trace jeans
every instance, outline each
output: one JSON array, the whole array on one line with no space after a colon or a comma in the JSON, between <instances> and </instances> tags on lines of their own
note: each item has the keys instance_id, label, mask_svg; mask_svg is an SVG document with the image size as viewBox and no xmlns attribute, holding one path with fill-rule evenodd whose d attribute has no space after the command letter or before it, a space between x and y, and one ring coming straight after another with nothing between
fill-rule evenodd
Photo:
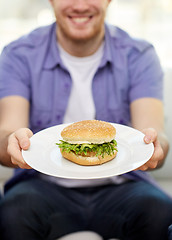
<instances>
[{"instance_id":1,"label":"jeans","mask_svg":"<svg viewBox=\"0 0 172 240\"><path fill-rule=\"evenodd\" d=\"M168 229L168 240L172 240L172 224L171 224Z\"/></svg>"},{"instance_id":2,"label":"jeans","mask_svg":"<svg viewBox=\"0 0 172 240\"><path fill-rule=\"evenodd\" d=\"M69 233L84 230L89 230L94 231L101 235L104 239L113 238L118 238L122 240L168 240L168 227L172 222L172 200L158 189L151 185L142 181L138 182L131 181L118 185L110 185L98 187L80 188L72 188L68 189L40 179L31 179L33 180L24 181L16 185L6 193L5 197L1 200L0 207L0 239L3 240L53 240Z\"/></svg>"}]
</instances>

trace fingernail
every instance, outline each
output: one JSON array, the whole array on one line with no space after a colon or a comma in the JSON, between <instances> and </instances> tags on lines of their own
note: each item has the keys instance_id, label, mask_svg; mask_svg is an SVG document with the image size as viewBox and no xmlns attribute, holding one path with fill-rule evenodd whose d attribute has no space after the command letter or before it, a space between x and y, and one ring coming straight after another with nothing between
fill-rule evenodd
<instances>
[{"instance_id":1,"label":"fingernail","mask_svg":"<svg viewBox=\"0 0 172 240\"><path fill-rule=\"evenodd\" d=\"M145 138L145 142L147 143L151 143L151 138L147 136Z\"/></svg>"},{"instance_id":2,"label":"fingernail","mask_svg":"<svg viewBox=\"0 0 172 240\"><path fill-rule=\"evenodd\" d=\"M28 143L29 142L25 141L23 142L22 143L22 148L27 148L28 147Z\"/></svg>"}]
</instances>

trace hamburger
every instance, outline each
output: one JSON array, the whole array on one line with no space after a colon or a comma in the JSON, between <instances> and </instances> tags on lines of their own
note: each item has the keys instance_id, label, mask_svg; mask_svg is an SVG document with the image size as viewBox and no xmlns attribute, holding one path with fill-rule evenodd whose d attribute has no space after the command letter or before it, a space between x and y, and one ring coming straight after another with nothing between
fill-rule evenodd
<instances>
[{"instance_id":1,"label":"hamburger","mask_svg":"<svg viewBox=\"0 0 172 240\"><path fill-rule=\"evenodd\" d=\"M57 145L59 146L62 156L67 159L71 161L80 165L97 165L102 164L111 160L116 157L117 151L117 143L115 139L116 131L115 127L111 124L107 122L96 120L83 120L85 121L76 122L67 126L62 130L61 135L63 139Z\"/></svg>"}]
</instances>

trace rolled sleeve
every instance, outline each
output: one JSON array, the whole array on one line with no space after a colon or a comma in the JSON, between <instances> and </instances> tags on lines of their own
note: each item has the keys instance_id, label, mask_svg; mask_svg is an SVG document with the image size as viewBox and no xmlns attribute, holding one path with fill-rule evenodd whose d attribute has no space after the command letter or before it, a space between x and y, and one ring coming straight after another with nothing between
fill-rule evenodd
<instances>
[{"instance_id":1,"label":"rolled sleeve","mask_svg":"<svg viewBox=\"0 0 172 240\"><path fill-rule=\"evenodd\" d=\"M130 57L130 65L129 69L130 85L129 98L130 102L131 102L139 98L149 97L154 98L156 98L162 100L163 98L163 73L161 65L156 53L153 47L151 45L148 47L143 51L138 53L135 49L135 51Z\"/></svg>"},{"instance_id":2,"label":"rolled sleeve","mask_svg":"<svg viewBox=\"0 0 172 240\"><path fill-rule=\"evenodd\" d=\"M29 81L29 70L28 72L26 61L24 57L18 49L14 49L9 46L10 47L5 47L0 57L0 98L6 97L7 96L16 95L21 96L27 99L31 98L30 97L30 93L29 88L30 90Z\"/></svg>"}]
</instances>

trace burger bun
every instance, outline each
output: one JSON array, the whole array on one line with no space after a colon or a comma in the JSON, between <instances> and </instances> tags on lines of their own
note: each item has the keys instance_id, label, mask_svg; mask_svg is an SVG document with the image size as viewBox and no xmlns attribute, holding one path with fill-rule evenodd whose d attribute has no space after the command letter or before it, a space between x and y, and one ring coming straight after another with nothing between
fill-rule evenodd
<instances>
[{"instance_id":1,"label":"burger bun","mask_svg":"<svg viewBox=\"0 0 172 240\"><path fill-rule=\"evenodd\" d=\"M76 155L74 152L70 152L62 151L61 149L61 153L63 157L71 161L72 162L73 162L80 165L87 166L99 165L107 162L111 160L116 157L117 151L114 151L114 153L112 155L104 154L104 157L100 156L102 155L96 156L97 155L90 157L80 155Z\"/></svg>"}]
</instances>

